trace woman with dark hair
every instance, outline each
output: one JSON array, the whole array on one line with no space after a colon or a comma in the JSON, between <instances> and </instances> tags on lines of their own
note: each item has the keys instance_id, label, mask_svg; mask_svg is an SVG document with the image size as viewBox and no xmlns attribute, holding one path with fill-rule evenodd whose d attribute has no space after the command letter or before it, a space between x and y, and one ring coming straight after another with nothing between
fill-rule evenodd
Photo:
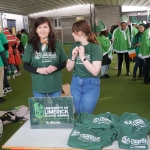
<instances>
[{"instance_id":1,"label":"woman with dark hair","mask_svg":"<svg viewBox=\"0 0 150 150\"><path fill-rule=\"evenodd\" d=\"M72 27L72 36L73 36L76 43L71 47L69 55L69 58L66 66L68 71L73 71L73 75L71 85L71 93L73 97L74 105L76 110L76 114L78 114L84 112L92 113L94 109L99 98L100 92L100 81L99 77L100 75L99 73L101 68L102 54L102 50L101 50L98 42L94 33L92 31L91 33L91 28L88 22L84 20L80 20L80 21L74 23Z\"/></svg>"},{"instance_id":2,"label":"woman with dark hair","mask_svg":"<svg viewBox=\"0 0 150 150\"><path fill-rule=\"evenodd\" d=\"M139 77L143 78L144 74L144 60L138 57L141 44L143 34L145 29L145 25L144 24L140 24L139 27L139 31L133 38L132 45L135 47L136 53L135 63L133 71L133 80L136 80L136 75L138 67L139 67L140 71L139 72Z\"/></svg>"},{"instance_id":3,"label":"woman with dark hair","mask_svg":"<svg viewBox=\"0 0 150 150\"><path fill-rule=\"evenodd\" d=\"M59 96L61 95L62 85L62 78L61 69L65 68L67 58L65 53L59 41L57 40L56 39L49 20L45 17L40 17L36 19L36 20L33 27L32 33L30 37L29 42L26 48L25 52L23 56L24 65L24 69L32 73L32 88L34 97L48 97L46 96L53 97Z\"/></svg>"},{"instance_id":4,"label":"woman with dark hair","mask_svg":"<svg viewBox=\"0 0 150 150\"><path fill-rule=\"evenodd\" d=\"M110 77L107 73L109 69L109 64L111 63L111 59L110 59L112 52L111 43L108 37L108 32L107 28L102 21L99 21L98 25L99 24L100 31L100 35L96 37L98 38L97 39L100 44L100 46L103 52L103 58L101 70L101 78L105 78L106 79Z\"/></svg>"}]
</instances>

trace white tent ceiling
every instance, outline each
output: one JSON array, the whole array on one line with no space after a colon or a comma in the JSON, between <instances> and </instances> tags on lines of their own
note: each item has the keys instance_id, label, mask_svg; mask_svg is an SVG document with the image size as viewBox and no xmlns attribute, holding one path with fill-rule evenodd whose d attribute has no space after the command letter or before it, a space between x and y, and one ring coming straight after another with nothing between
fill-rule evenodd
<instances>
[{"instance_id":1,"label":"white tent ceiling","mask_svg":"<svg viewBox=\"0 0 150 150\"><path fill-rule=\"evenodd\" d=\"M144 6L149 7L150 5L150 0L0 0L0 12L9 13L19 14L24 15L28 15L34 13L50 10L56 9L64 7L73 6L79 4L89 4L104 5L121 6Z\"/></svg>"}]
</instances>

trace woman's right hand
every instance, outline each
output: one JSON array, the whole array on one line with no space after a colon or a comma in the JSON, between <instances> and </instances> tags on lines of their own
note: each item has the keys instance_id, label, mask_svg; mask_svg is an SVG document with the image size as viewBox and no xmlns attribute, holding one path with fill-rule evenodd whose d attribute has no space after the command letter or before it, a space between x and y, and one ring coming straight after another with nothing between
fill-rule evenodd
<instances>
[{"instance_id":1,"label":"woman's right hand","mask_svg":"<svg viewBox=\"0 0 150 150\"><path fill-rule=\"evenodd\" d=\"M76 46L73 50L72 53L72 58L75 60L79 53L79 47Z\"/></svg>"}]
</instances>

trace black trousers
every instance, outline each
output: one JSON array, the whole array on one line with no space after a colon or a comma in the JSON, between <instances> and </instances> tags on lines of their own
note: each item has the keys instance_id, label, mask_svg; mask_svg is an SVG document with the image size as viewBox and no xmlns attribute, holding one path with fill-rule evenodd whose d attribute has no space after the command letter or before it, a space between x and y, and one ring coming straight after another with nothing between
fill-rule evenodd
<instances>
[{"instance_id":1,"label":"black trousers","mask_svg":"<svg viewBox=\"0 0 150 150\"><path fill-rule=\"evenodd\" d=\"M4 80L3 85L4 83L4 89L11 86L10 85L8 82L7 75L7 69L4 69Z\"/></svg>"},{"instance_id":2,"label":"black trousers","mask_svg":"<svg viewBox=\"0 0 150 150\"><path fill-rule=\"evenodd\" d=\"M126 70L129 71L130 69L130 61L128 53L127 52L125 53L118 53L118 69L121 70L123 61L123 57L125 54L125 56Z\"/></svg>"},{"instance_id":3,"label":"black trousers","mask_svg":"<svg viewBox=\"0 0 150 150\"><path fill-rule=\"evenodd\" d=\"M144 79L145 81L149 81L150 71L150 56L149 58L145 58L145 75Z\"/></svg>"}]
</instances>

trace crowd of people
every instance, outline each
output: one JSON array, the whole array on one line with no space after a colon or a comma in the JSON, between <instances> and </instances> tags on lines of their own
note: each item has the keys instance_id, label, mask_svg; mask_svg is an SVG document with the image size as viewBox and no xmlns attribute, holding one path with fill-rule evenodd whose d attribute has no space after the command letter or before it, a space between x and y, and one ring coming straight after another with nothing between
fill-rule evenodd
<instances>
[{"instance_id":1,"label":"crowd of people","mask_svg":"<svg viewBox=\"0 0 150 150\"><path fill-rule=\"evenodd\" d=\"M0 62L0 79L4 81L0 91L4 91L0 95L0 100L1 104L4 100L2 97L8 92L12 90L8 82L9 79L21 74L20 68L21 58L22 57L24 69L31 73L32 79L32 89L34 97L55 97L61 96L62 86L62 75L61 70L66 67L68 71L72 71L71 89L71 93L76 111L77 114L84 112L92 113L96 105L100 95L100 76L106 79L110 78L108 73L113 55L115 53L117 57L117 64L115 68L118 70L117 76L119 77L122 73L123 61L125 55L126 71L126 75L130 77L130 59L134 60L135 64L133 72L133 80L136 80L137 70L139 67L139 77L143 79L145 84L149 84L150 56L149 46L150 32L150 22L146 25L137 21L136 17L133 17L130 24L127 16L122 16L118 25L112 26L110 34L105 24L101 21L98 22L98 28L99 32L97 36L91 31L90 25L87 21L83 20L76 22L72 25L72 35L75 42L71 47L68 58L60 42L56 38L50 22L46 17L40 17L36 19L29 40L25 30L18 31L16 37L6 28L0 35L0 53L1 57ZM136 54L135 58L130 57L131 52Z\"/></svg>"},{"instance_id":2,"label":"crowd of people","mask_svg":"<svg viewBox=\"0 0 150 150\"><path fill-rule=\"evenodd\" d=\"M28 37L27 33L25 36L25 29L22 29L20 32L19 30L16 36L12 34L11 30L8 28L4 28L2 32L0 32L0 103L2 103L6 100L2 97L6 96L7 93L12 91L12 88L8 81L11 79L15 79L15 77L23 75L21 73L20 65L21 63L21 58L19 58L23 55L25 47L28 42Z\"/></svg>"},{"instance_id":3,"label":"crowd of people","mask_svg":"<svg viewBox=\"0 0 150 150\"><path fill-rule=\"evenodd\" d=\"M130 77L130 61L136 62L135 63L132 74L134 82L137 78L137 70L139 67L139 71L138 78L143 79L145 84L149 84L149 77L150 65L149 60L150 56L149 45L149 31L150 23L145 24L141 22L138 21L136 17L132 17L130 22L129 23L129 18L126 16L122 16L118 25L111 26L111 30L109 34L108 29L102 21L98 21L98 27L99 32L97 38L100 44L100 46L103 52L103 58L101 70L101 78L109 79L107 78L111 77L107 74L110 67L110 65L112 58L112 54L116 54L116 65L114 69L118 71L117 76L119 77L121 74L123 66L123 58L125 58L126 70L126 75ZM111 34L112 36L109 35ZM130 54L131 51L131 56Z\"/></svg>"}]
</instances>

